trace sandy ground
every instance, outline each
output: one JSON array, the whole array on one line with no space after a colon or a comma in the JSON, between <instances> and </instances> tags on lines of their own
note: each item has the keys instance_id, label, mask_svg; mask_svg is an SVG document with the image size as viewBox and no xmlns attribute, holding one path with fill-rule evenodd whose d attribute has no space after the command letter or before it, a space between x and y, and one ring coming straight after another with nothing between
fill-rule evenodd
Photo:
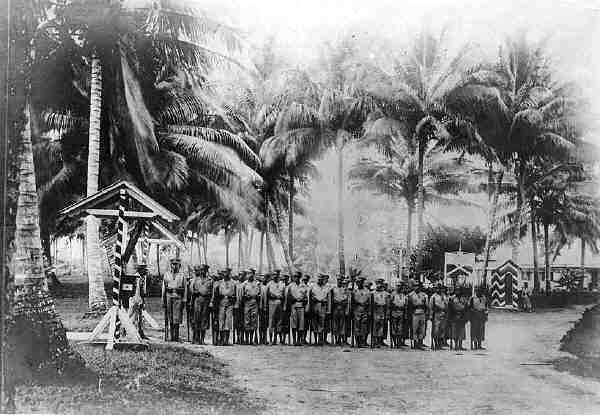
<instances>
[{"instance_id":1,"label":"sandy ground","mask_svg":"<svg viewBox=\"0 0 600 415\"><path fill-rule=\"evenodd\" d=\"M237 380L259 399L267 400L271 413L320 414L427 414L431 413L446 414L600 414L600 383L555 370L549 362L566 354L558 351L560 338L581 314L583 307L528 314L499 312L491 314L487 331L487 350L480 352L385 350L275 346L244 346L222 347L187 345L191 349L207 350L226 362Z\"/></svg>"}]
</instances>

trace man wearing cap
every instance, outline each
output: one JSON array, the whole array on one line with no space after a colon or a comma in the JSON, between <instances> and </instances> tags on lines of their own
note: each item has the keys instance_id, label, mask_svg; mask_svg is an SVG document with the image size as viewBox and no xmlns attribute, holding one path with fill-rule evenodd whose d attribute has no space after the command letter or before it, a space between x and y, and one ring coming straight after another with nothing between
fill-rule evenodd
<instances>
[{"instance_id":1,"label":"man wearing cap","mask_svg":"<svg viewBox=\"0 0 600 415\"><path fill-rule=\"evenodd\" d=\"M345 278L341 275L337 275L337 285L331 289L332 317L332 326L333 342L337 345L342 345L346 344L346 326L347 310L349 291L345 284Z\"/></svg>"},{"instance_id":2,"label":"man wearing cap","mask_svg":"<svg viewBox=\"0 0 600 415\"><path fill-rule=\"evenodd\" d=\"M272 275L273 279L267 284L268 312L269 341L271 345L277 345L277 335L281 336L281 332L283 313L283 305L286 286L284 282L280 280L280 275L276 273Z\"/></svg>"},{"instance_id":3,"label":"man wearing cap","mask_svg":"<svg viewBox=\"0 0 600 415\"><path fill-rule=\"evenodd\" d=\"M312 315L312 311L309 306L309 308L305 313L305 323L304 340L304 344L309 344L312 342L313 328ZM310 274L304 274L301 279L301 284L304 284L308 288L309 292L313 284L310 282L311 278ZM316 333L314 338L316 339Z\"/></svg>"},{"instance_id":4,"label":"man wearing cap","mask_svg":"<svg viewBox=\"0 0 600 415\"><path fill-rule=\"evenodd\" d=\"M290 335L290 329L291 307L282 307L281 319L279 335L281 344L285 344ZM284 303L285 301L285 293L287 293L287 289L291 284L289 275L285 274L282 279L286 288L284 292ZM291 340L289 340L289 341L291 345Z\"/></svg>"},{"instance_id":5,"label":"man wearing cap","mask_svg":"<svg viewBox=\"0 0 600 415\"><path fill-rule=\"evenodd\" d=\"M465 350L462 343L466 337L465 328L467 317L467 309L469 300L468 295L470 290L465 287L457 288L457 295L450 299L448 305L448 310L449 318L452 322L452 336L454 343L454 350Z\"/></svg>"},{"instance_id":6,"label":"man wearing cap","mask_svg":"<svg viewBox=\"0 0 600 415\"><path fill-rule=\"evenodd\" d=\"M326 315L330 313L329 294L329 287L325 284L327 277L325 274L320 274L318 278L318 283L309 288L309 292L308 296L309 300L309 309L311 310L312 318L312 327L316 337L316 344L321 346L324 344L325 326Z\"/></svg>"},{"instance_id":7,"label":"man wearing cap","mask_svg":"<svg viewBox=\"0 0 600 415\"><path fill-rule=\"evenodd\" d=\"M438 350L443 348L444 344L445 330L445 326L447 318L447 310L448 306L446 298L443 295L443 289L442 284L438 284L435 288L435 292L431 296L429 300L429 311L432 324L431 328L432 348L434 350Z\"/></svg>"},{"instance_id":8,"label":"man wearing cap","mask_svg":"<svg viewBox=\"0 0 600 415\"><path fill-rule=\"evenodd\" d=\"M386 329L388 318L390 297L389 299L389 294L385 289L385 282L383 278L378 278L376 281L376 288L373 294L373 330L372 334L374 338L373 343L374 347L378 347L385 346L384 339L386 336Z\"/></svg>"},{"instance_id":9,"label":"man wearing cap","mask_svg":"<svg viewBox=\"0 0 600 415\"><path fill-rule=\"evenodd\" d=\"M236 301L233 307L233 344L242 344L243 328L243 299L241 293L242 285L245 280L245 276L241 271L240 273L232 275L232 280L235 285L236 297Z\"/></svg>"},{"instance_id":10,"label":"man wearing cap","mask_svg":"<svg viewBox=\"0 0 600 415\"><path fill-rule=\"evenodd\" d=\"M208 276L209 265L204 264L203 265L194 267L194 277L191 279L188 290L190 297L191 306L193 321L193 334L192 342L196 344L204 344L206 331L209 327L210 323L210 309L209 307L213 291L213 281Z\"/></svg>"},{"instance_id":11,"label":"man wearing cap","mask_svg":"<svg viewBox=\"0 0 600 415\"><path fill-rule=\"evenodd\" d=\"M356 287L352 294L352 309L354 329L355 343L357 347L366 347L369 330L370 311L372 302L372 294L369 289L365 287L365 282L366 278L363 276L358 276L356 280Z\"/></svg>"},{"instance_id":12,"label":"man wearing cap","mask_svg":"<svg viewBox=\"0 0 600 415\"><path fill-rule=\"evenodd\" d=\"M259 344L265 345L268 344L268 339L267 332L268 334L269 317L268 306L269 302L268 295L268 285L270 281L270 275L268 274L264 275L260 274L257 278L261 284L261 290L259 308ZM251 268L251 272L255 272L255 270Z\"/></svg>"},{"instance_id":13,"label":"man wearing cap","mask_svg":"<svg viewBox=\"0 0 600 415\"><path fill-rule=\"evenodd\" d=\"M483 349L482 343L485 339L485 325L488 316L487 301L484 288L479 285L475 290L475 295L472 296L469 302L470 327L471 349Z\"/></svg>"},{"instance_id":14,"label":"man wearing cap","mask_svg":"<svg viewBox=\"0 0 600 415\"><path fill-rule=\"evenodd\" d=\"M391 295L390 302L390 327L392 347L397 348L405 346L403 325L404 323L407 305L406 285L399 280L396 285L396 291Z\"/></svg>"},{"instance_id":15,"label":"man wearing cap","mask_svg":"<svg viewBox=\"0 0 600 415\"><path fill-rule=\"evenodd\" d=\"M134 295L129 300L129 313L133 325L137 328L141 338L143 339L147 339L143 329L143 313L145 305L144 299L146 292L146 278L148 273L147 264L139 264L136 268L136 286Z\"/></svg>"},{"instance_id":16,"label":"man wearing cap","mask_svg":"<svg viewBox=\"0 0 600 415\"><path fill-rule=\"evenodd\" d=\"M213 293L213 298L211 302L212 306L216 307L218 315L219 340L218 345L229 345L229 336L230 332L233 328L233 309L236 299L236 287L234 281L231 280L231 269L227 267L222 274L223 278L219 283L214 286Z\"/></svg>"},{"instance_id":17,"label":"man wearing cap","mask_svg":"<svg viewBox=\"0 0 600 415\"><path fill-rule=\"evenodd\" d=\"M241 292L241 296L243 299L243 312L244 336L241 343L249 345L253 343L254 335L258 327L258 312L261 286L259 282L255 280L253 273L250 273L247 280L242 285Z\"/></svg>"},{"instance_id":18,"label":"man wearing cap","mask_svg":"<svg viewBox=\"0 0 600 415\"><path fill-rule=\"evenodd\" d=\"M412 320L412 336L414 344L413 347L419 349L424 349L424 341L426 329L427 315L426 315L428 299L426 294L423 291L423 286L421 282L417 282L414 291L411 292L408 299L410 312Z\"/></svg>"},{"instance_id":19,"label":"man wearing cap","mask_svg":"<svg viewBox=\"0 0 600 415\"><path fill-rule=\"evenodd\" d=\"M170 329L170 333L169 340L174 341L179 341L179 327L182 321L183 312L187 296L187 285L184 275L180 272L181 266L181 262L177 257L170 260L170 271L164 274L162 289L162 298L165 305L166 320Z\"/></svg>"},{"instance_id":20,"label":"man wearing cap","mask_svg":"<svg viewBox=\"0 0 600 415\"><path fill-rule=\"evenodd\" d=\"M290 309L290 326L292 330L292 341L294 346L299 346L303 344L305 325L305 313L308 302L308 288L300 282L301 272L294 272L292 282L288 287L286 293L284 309Z\"/></svg>"}]
</instances>

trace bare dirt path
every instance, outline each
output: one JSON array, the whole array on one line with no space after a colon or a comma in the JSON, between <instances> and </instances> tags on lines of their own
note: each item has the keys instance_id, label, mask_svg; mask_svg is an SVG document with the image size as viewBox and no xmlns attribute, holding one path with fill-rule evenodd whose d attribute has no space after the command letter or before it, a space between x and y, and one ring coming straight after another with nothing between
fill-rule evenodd
<instances>
[{"instance_id":1,"label":"bare dirt path","mask_svg":"<svg viewBox=\"0 0 600 415\"><path fill-rule=\"evenodd\" d=\"M480 353L468 351L461 354L452 351L432 352L428 351L351 349L277 346L235 346L231 347L187 346L191 349L205 349L225 361L240 384L255 394L257 399L267 400L271 413L320 414L396 414L400 413L421 414L437 413L442 414L600 414L600 383L557 371L547 362L565 355L558 351L559 339L581 314L583 307L531 314L509 313L491 313L487 331L487 350Z\"/></svg>"}]
</instances>

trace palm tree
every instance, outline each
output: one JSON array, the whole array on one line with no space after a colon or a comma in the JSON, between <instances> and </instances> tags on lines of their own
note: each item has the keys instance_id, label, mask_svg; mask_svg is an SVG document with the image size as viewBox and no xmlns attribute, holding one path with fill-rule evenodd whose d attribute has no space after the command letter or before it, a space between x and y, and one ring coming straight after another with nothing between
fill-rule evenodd
<instances>
[{"instance_id":1,"label":"palm tree","mask_svg":"<svg viewBox=\"0 0 600 415\"><path fill-rule=\"evenodd\" d=\"M407 127L406 133L416 145L418 180L418 200L416 205L417 221L417 241L423 237L424 185L425 156L431 142L450 137L445 124L451 119L454 98L463 86L466 73L464 67L469 48L464 46L452 57L448 54L443 37L437 38L424 31L416 36L410 48L399 58L393 60L391 73L382 69L383 76L387 81L387 89L380 84L371 91L382 100L381 108L385 116L393 120L400 121Z\"/></svg>"},{"instance_id":2,"label":"palm tree","mask_svg":"<svg viewBox=\"0 0 600 415\"><path fill-rule=\"evenodd\" d=\"M516 187L516 210L513 216L511 244L512 244L512 259L517 263L519 258L519 245L526 202L525 193L528 162L539 156L550 159L560 159L573 150L574 133L573 116L573 91L571 86L554 82L546 60L543 44L535 44L528 41L524 33L520 33L512 38L508 38L500 50L496 64L489 69L483 68L468 79L468 85L493 87L496 91L495 99L490 100L494 105L489 107L487 118L477 125L486 141L494 150L505 169L514 174Z\"/></svg>"},{"instance_id":3,"label":"palm tree","mask_svg":"<svg viewBox=\"0 0 600 415\"><path fill-rule=\"evenodd\" d=\"M412 239L413 218L418 198L418 157L413 146L409 146L405 139L397 132L386 136L382 134L382 129L388 120L382 119L380 123L374 122L367 131L367 135L361 146L373 146L378 149L377 156L369 158L362 158L351 168L349 175L350 179L354 181L354 188L371 190L378 194L385 195L393 200L405 202L407 211L407 228L405 238L406 250L410 250L413 244ZM436 148L430 148L426 155L424 169L423 180L425 195L424 199L426 204L450 206L478 206L458 196L460 192L469 190L470 184L468 172L472 167L468 160L463 160L460 154L454 153L446 153Z\"/></svg>"}]
</instances>

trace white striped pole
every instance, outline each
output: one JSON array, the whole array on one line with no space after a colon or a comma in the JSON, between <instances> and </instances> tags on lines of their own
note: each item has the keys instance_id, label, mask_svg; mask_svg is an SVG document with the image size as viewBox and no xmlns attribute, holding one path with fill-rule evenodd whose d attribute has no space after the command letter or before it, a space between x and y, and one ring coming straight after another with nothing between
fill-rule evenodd
<instances>
[{"instance_id":1,"label":"white striped pole","mask_svg":"<svg viewBox=\"0 0 600 415\"><path fill-rule=\"evenodd\" d=\"M148 261L149 251L150 250L149 235L150 230L149 229L149 223L146 221L144 221L143 228L142 250L142 264L148 265Z\"/></svg>"},{"instance_id":2,"label":"white striped pole","mask_svg":"<svg viewBox=\"0 0 600 415\"><path fill-rule=\"evenodd\" d=\"M127 193L123 188L119 194L118 218L117 223L117 239L115 244L114 255L113 291L113 306L118 308L115 309L118 311L120 307L120 283L122 272L122 251L125 240L125 234L127 226L125 219L125 211L127 203ZM116 321L114 336L117 339L120 335L120 322L117 316Z\"/></svg>"}]
</instances>

